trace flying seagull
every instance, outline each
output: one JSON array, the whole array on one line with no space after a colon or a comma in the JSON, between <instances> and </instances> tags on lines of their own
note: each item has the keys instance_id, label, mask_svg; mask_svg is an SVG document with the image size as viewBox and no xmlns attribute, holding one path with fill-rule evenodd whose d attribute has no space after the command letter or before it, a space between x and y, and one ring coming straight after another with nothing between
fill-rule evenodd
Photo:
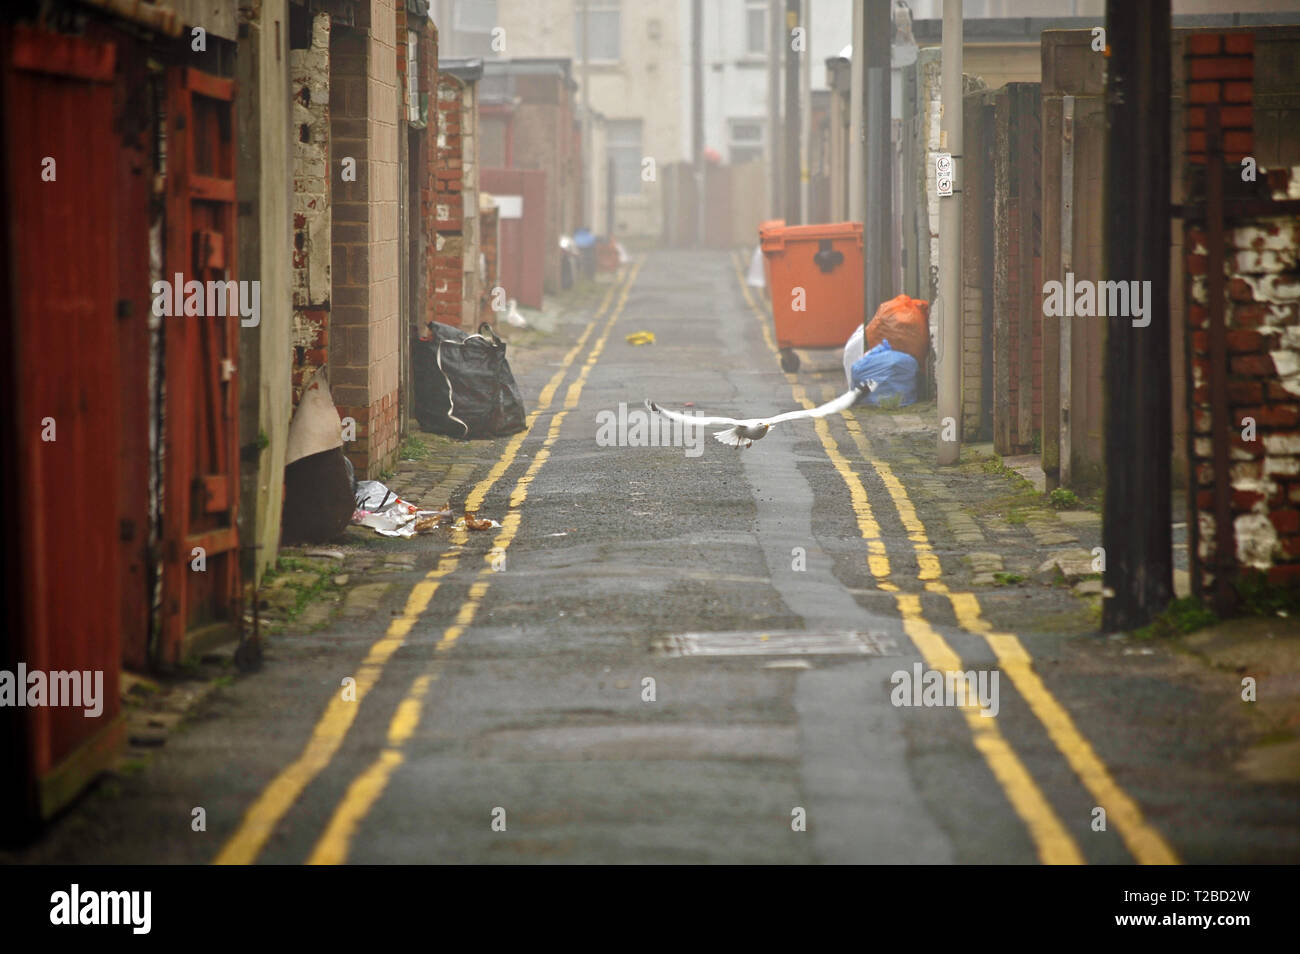
<instances>
[{"instance_id":1,"label":"flying seagull","mask_svg":"<svg viewBox=\"0 0 1300 954\"><path fill-rule=\"evenodd\" d=\"M877 385L876 381L868 380L861 385L818 407L788 412L771 417L740 420L726 417L691 416L664 409L647 399L644 405L651 411L687 425L700 426L729 425L726 429L715 433L713 437L720 442L737 448L752 447L753 442L764 437L773 426L782 422L805 418L820 418L844 410L853 405L864 391L874 391Z\"/></svg>"}]
</instances>

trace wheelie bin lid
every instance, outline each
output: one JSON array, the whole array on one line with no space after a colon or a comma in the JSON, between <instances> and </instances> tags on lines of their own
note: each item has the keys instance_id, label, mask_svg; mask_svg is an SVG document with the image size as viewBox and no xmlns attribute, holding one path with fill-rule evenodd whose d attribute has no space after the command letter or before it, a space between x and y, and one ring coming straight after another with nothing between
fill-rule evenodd
<instances>
[{"instance_id":1,"label":"wheelie bin lid","mask_svg":"<svg viewBox=\"0 0 1300 954\"><path fill-rule=\"evenodd\" d=\"M788 241L855 240L860 248L862 244L862 224L858 222L842 222L840 223L822 223L794 226L786 226L782 225L765 230L760 225L760 237L762 250L766 254L782 251Z\"/></svg>"}]
</instances>

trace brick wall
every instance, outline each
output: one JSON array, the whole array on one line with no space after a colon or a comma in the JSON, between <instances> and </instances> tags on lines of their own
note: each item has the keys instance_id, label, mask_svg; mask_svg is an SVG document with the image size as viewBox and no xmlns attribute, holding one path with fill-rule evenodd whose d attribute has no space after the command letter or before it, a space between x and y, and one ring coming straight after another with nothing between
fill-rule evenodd
<instances>
[{"instance_id":1,"label":"brick wall","mask_svg":"<svg viewBox=\"0 0 1300 954\"><path fill-rule=\"evenodd\" d=\"M1223 147L1227 163L1238 163L1253 152L1253 117L1254 35L1250 33L1199 33L1188 36L1185 48L1186 105L1185 112L1185 145L1187 161L1192 164L1205 165L1205 107L1206 103L1219 103Z\"/></svg>"},{"instance_id":2,"label":"brick wall","mask_svg":"<svg viewBox=\"0 0 1300 954\"><path fill-rule=\"evenodd\" d=\"M436 83L436 112L437 116L434 201L436 232L432 257L430 298L433 302L433 319L445 324L461 328L464 318L464 219L462 137L462 101L466 84L451 74L439 72Z\"/></svg>"},{"instance_id":3,"label":"brick wall","mask_svg":"<svg viewBox=\"0 0 1300 954\"><path fill-rule=\"evenodd\" d=\"M1228 273L1225 325L1227 329L1231 504L1237 564L1265 571L1272 582L1300 585L1300 303L1300 271L1294 251L1300 244L1300 217L1255 219L1226 230ZM1199 591L1206 591L1212 581L1215 530L1213 450L1211 424L1209 334L1206 240L1203 228L1196 226L1186 230L1187 266L1193 303L1189 307L1193 432L1189 467L1196 477L1194 516ZM1254 421L1254 435L1246 429Z\"/></svg>"},{"instance_id":4,"label":"brick wall","mask_svg":"<svg viewBox=\"0 0 1300 954\"><path fill-rule=\"evenodd\" d=\"M1189 223L1183 230L1186 253L1190 433L1187 460L1195 483L1189 502L1193 588L1197 593L1208 594L1214 582L1216 524L1214 510L1216 481L1229 480L1235 570L1256 569L1277 585L1300 586L1300 268L1295 250L1300 246L1300 216L1237 217L1224 225L1226 275L1224 313L1227 353L1227 423L1229 439L1229 474L1216 474L1213 465L1212 361L1210 353L1208 250L1205 225ZM1280 199L1288 195L1289 176L1285 168L1256 174L1262 190L1239 182L1239 160L1253 151L1253 38L1249 33L1201 34L1188 39L1186 59L1187 118L1186 157L1189 166L1205 165L1204 106L1219 101L1224 119L1225 193L1229 201L1245 193L1261 191ZM1189 194L1203 193L1203 177L1188 173Z\"/></svg>"},{"instance_id":5,"label":"brick wall","mask_svg":"<svg viewBox=\"0 0 1300 954\"><path fill-rule=\"evenodd\" d=\"M398 98L395 11L393 0L371 0L357 20L366 26L334 28L331 44L331 180L333 184L332 324L329 351L333 396L341 416L355 419L358 439L344 447L359 473L374 477L395 459L400 438L398 416L399 361L398 194ZM342 181L340 164L345 156L356 160L356 181Z\"/></svg>"},{"instance_id":6,"label":"brick wall","mask_svg":"<svg viewBox=\"0 0 1300 954\"><path fill-rule=\"evenodd\" d=\"M290 77L292 102L293 182L293 252L292 396L295 408L306 383L318 368L325 366L328 358L331 282L331 222L329 188L329 68L330 16L321 12L312 19L310 48L290 50Z\"/></svg>"},{"instance_id":7,"label":"brick wall","mask_svg":"<svg viewBox=\"0 0 1300 954\"><path fill-rule=\"evenodd\" d=\"M420 334L424 332L427 322L436 319L435 301L437 245L437 189L439 112L437 106L437 94L439 38L437 29L431 22L421 43L421 88L427 96L427 123L421 151L424 161L420 182L419 212L423 237L423 259L421 263L422 311L413 317L413 322Z\"/></svg>"}]
</instances>

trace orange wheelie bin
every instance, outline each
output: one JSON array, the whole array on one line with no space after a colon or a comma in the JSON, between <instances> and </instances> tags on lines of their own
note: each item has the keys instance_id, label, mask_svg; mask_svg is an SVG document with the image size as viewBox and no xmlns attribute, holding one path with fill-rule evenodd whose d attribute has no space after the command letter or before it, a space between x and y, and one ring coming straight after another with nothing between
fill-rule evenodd
<instances>
[{"instance_id":1,"label":"orange wheelie bin","mask_svg":"<svg viewBox=\"0 0 1300 954\"><path fill-rule=\"evenodd\" d=\"M797 370L800 362L793 348L842 348L855 329L862 324L863 266L863 232L861 223L849 222L792 226L766 222L760 229L760 242L765 262L777 344L781 351L781 367L790 373Z\"/></svg>"}]
</instances>

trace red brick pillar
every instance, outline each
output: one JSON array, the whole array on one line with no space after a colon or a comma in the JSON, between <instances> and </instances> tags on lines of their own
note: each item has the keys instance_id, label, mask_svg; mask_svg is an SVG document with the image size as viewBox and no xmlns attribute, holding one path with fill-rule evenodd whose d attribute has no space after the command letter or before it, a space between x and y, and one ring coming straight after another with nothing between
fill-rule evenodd
<instances>
[{"instance_id":1,"label":"red brick pillar","mask_svg":"<svg viewBox=\"0 0 1300 954\"><path fill-rule=\"evenodd\" d=\"M436 90L437 119L434 204L436 235L433 260L431 293L435 321L461 328L463 315L464 219L461 107L465 84L455 76L439 72Z\"/></svg>"}]
</instances>

